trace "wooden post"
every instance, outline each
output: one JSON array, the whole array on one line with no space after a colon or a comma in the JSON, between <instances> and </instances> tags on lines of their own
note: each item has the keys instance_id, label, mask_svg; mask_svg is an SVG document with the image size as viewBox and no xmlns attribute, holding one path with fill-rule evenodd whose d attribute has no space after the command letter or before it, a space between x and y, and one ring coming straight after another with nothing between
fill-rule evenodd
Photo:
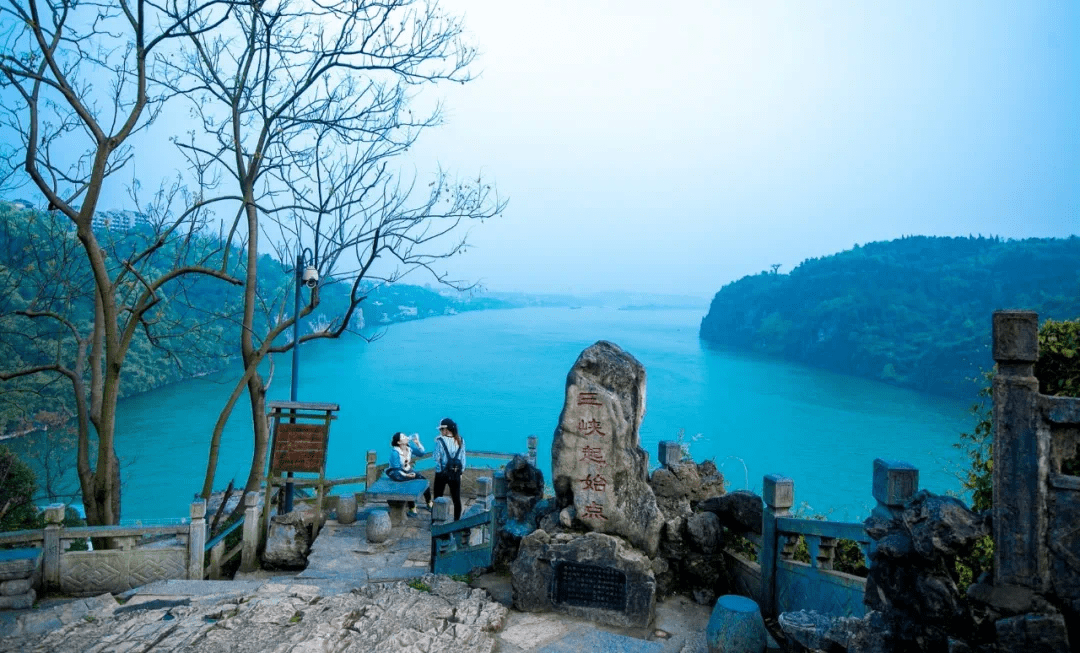
<instances>
[{"instance_id":1,"label":"wooden post","mask_svg":"<svg viewBox=\"0 0 1080 653\"><path fill-rule=\"evenodd\" d=\"M1049 459L1051 433L1042 423L1039 407L1039 385L1032 369L1039 353L1037 313L1028 311L998 311L993 314L993 354L998 370L993 381L994 464L993 475L994 586L1015 585L1041 592L1049 588L1050 572L1046 541L1048 524L1047 509L1048 466L1043 462Z\"/></svg>"},{"instance_id":2,"label":"wooden post","mask_svg":"<svg viewBox=\"0 0 1080 653\"><path fill-rule=\"evenodd\" d=\"M245 506L245 515L244 520L240 570L247 572L253 571L258 567L257 556L260 543L259 513L258 506L258 495L255 491L246 493L244 498Z\"/></svg>"},{"instance_id":3,"label":"wooden post","mask_svg":"<svg viewBox=\"0 0 1080 653\"><path fill-rule=\"evenodd\" d=\"M191 521L189 526L188 545L188 580L202 580L204 564L206 536L206 523L205 519L206 503L202 499L192 503L190 509Z\"/></svg>"},{"instance_id":4,"label":"wooden post","mask_svg":"<svg viewBox=\"0 0 1080 653\"><path fill-rule=\"evenodd\" d=\"M776 519L789 516L789 510L793 504L793 496L794 488L792 479L778 475L766 475L763 480L763 497L765 505L762 522L762 548L759 560L761 575L762 610L768 616L775 616L777 612L775 592L776 571L780 548L778 537Z\"/></svg>"},{"instance_id":5,"label":"wooden post","mask_svg":"<svg viewBox=\"0 0 1080 653\"><path fill-rule=\"evenodd\" d=\"M45 510L45 516L46 526L44 531L43 554L43 580L45 591L59 590L60 584L61 533L66 509L65 505L61 503L49 505Z\"/></svg>"},{"instance_id":6,"label":"wooden post","mask_svg":"<svg viewBox=\"0 0 1080 653\"><path fill-rule=\"evenodd\" d=\"M365 485L365 490L370 489L373 484L378 480L377 461L377 452L374 450L368 450L366 456Z\"/></svg>"}]
</instances>

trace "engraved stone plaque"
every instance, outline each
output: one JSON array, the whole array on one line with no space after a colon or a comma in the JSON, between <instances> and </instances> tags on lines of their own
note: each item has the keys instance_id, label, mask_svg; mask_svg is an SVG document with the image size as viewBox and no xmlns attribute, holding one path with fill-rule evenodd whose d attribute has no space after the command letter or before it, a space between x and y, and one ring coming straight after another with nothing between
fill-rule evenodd
<instances>
[{"instance_id":1,"label":"engraved stone plaque","mask_svg":"<svg viewBox=\"0 0 1080 653\"><path fill-rule=\"evenodd\" d=\"M623 612L627 611L627 579L625 573L615 568L569 562L562 562L555 567L553 602L559 604L590 608L599 608Z\"/></svg>"}]
</instances>

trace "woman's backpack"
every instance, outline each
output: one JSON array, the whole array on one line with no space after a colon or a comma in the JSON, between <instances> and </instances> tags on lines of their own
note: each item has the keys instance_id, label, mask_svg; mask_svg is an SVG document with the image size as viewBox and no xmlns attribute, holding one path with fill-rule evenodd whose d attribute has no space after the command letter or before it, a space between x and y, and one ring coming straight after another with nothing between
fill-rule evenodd
<instances>
[{"instance_id":1,"label":"woman's backpack","mask_svg":"<svg viewBox=\"0 0 1080 653\"><path fill-rule=\"evenodd\" d=\"M440 438L439 441L443 447L447 457L447 461L444 467L444 472L448 477L456 479L461 477L463 470L463 466L460 459L461 448L460 446L453 457L450 456L448 448L445 439Z\"/></svg>"}]
</instances>

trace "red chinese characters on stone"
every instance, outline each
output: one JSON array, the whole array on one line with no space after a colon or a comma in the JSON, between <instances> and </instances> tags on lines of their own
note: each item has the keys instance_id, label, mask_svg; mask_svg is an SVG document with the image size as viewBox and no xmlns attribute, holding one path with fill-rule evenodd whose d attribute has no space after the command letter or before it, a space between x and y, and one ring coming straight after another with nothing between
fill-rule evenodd
<instances>
[{"instance_id":1,"label":"red chinese characters on stone","mask_svg":"<svg viewBox=\"0 0 1080 653\"><path fill-rule=\"evenodd\" d=\"M599 400L598 393L592 392L583 392L578 395L577 405L581 406L584 405L603 406Z\"/></svg>"},{"instance_id":2,"label":"red chinese characters on stone","mask_svg":"<svg viewBox=\"0 0 1080 653\"><path fill-rule=\"evenodd\" d=\"M589 420L581 419L579 422L579 430L582 436L586 436L596 434L603 437L607 435L601 429L601 424L599 420Z\"/></svg>"},{"instance_id":3,"label":"red chinese characters on stone","mask_svg":"<svg viewBox=\"0 0 1080 653\"><path fill-rule=\"evenodd\" d=\"M582 448L582 456L580 461L595 463L602 466L607 464L603 456L602 448L586 446Z\"/></svg>"},{"instance_id":4,"label":"red chinese characters on stone","mask_svg":"<svg viewBox=\"0 0 1080 653\"><path fill-rule=\"evenodd\" d=\"M604 492L606 489L607 480L600 474L593 475L589 474L584 478L579 480L582 484L582 490L591 490L599 492Z\"/></svg>"},{"instance_id":5,"label":"red chinese characters on stone","mask_svg":"<svg viewBox=\"0 0 1080 653\"><path fill-rule=\"evenodd\" d=\"M582 519L601 519L605 520L609 519L603 514L603 505L594 501L583 506L583 513L581 516Z\"/></svg>"}]
</instances>

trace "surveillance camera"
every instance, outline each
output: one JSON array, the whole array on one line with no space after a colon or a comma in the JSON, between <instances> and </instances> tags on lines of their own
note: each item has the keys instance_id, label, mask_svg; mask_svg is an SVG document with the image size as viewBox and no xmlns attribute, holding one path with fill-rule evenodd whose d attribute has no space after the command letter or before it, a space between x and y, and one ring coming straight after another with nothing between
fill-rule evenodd
<instances>
[{"instance_id":1,"label":"surveillance camera","mask_svg":"<svg viewBox=\"0 0 1080 653\"><path fill-rule=\"evenodd\" d=\"M314 266L308 266L302 276L303 283L310 288L314 288L317 286L319 278L319 274L317 270Z\"/></svg>"}]
</instances>

